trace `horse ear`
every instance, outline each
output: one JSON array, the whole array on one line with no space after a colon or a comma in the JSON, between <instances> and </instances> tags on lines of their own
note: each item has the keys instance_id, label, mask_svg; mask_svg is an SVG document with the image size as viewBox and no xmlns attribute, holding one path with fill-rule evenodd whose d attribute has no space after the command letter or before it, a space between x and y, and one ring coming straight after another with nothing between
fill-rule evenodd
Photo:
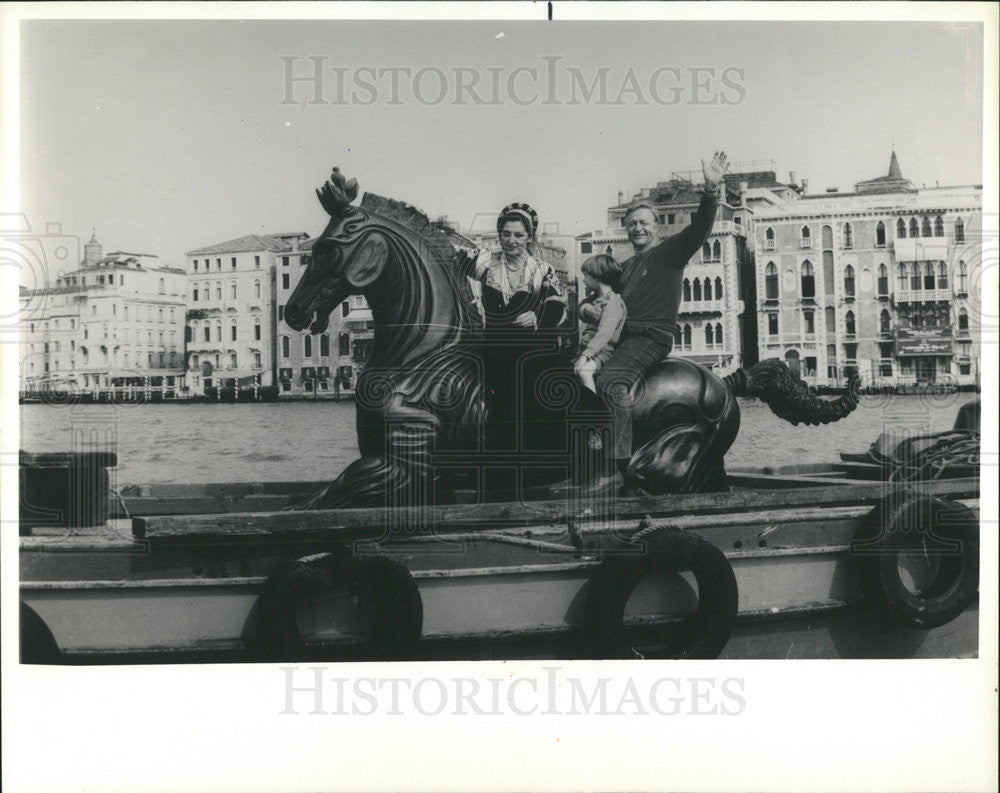
<instances>
[{"instance_id":1,"label":"horse ear","mask_svg":"<svg viewBox=\"0 0 1000 793\"><path fill-rule=\"evenodd\" d=\"M388 259L388 247L385 240L379 235L371 235L358 249L352 258L345 271L345 278L354 288L363 288L369 285L380 276Z\"/></svg>"}]
</instances>

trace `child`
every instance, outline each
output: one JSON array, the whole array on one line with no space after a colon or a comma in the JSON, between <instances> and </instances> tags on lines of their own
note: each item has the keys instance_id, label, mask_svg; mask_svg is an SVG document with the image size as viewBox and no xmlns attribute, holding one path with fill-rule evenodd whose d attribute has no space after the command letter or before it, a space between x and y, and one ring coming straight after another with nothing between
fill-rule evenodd
<instances>
[{"instance_id":1,"label":"child","mask_svg":"<svg viewBox=\"0 0 1000 793\"><path fill-rule=\"evenodd\" d=\"M584 385L596 393L594 375L610 358L620 337L626 317L626 308L623 300L609 285L620 277L621 265L611 256L601 254L590 257L581 266L587 291L592 294L581 303L579 311L581 322L584 327L581 336L581 353L574 365L574 370Z\"/></svg>"}]
</instances>

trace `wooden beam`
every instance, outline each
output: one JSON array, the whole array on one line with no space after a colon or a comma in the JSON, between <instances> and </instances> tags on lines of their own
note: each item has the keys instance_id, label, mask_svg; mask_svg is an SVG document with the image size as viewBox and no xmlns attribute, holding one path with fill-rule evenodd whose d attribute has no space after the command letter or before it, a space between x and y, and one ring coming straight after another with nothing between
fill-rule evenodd
<instances>
[{"instance_id":1,"label":"wooden beam","mask_svg":"<svg viewBox=\"0 0 1000 793\"><path fill-rule=\"evenodd\" d=\"M132 528L134 537L162 540L205 537L234 539L275 535L322 534L335 533L345 540L402 538L424 534L462 531L477 527L501 528L600 519L595 511L606 507L606 521L632 517L730 513L786 507L822 507L874 504L890 495L912 490L923 494L948 496L954 498L977 498L979 493L979 478L927 481L907 488L883 483L810 487L778 491L751 491L673 496L621 498L600 502L578 502L569 500L471 505L270 512L133 518Z\"/></svg>"}]
</instances>

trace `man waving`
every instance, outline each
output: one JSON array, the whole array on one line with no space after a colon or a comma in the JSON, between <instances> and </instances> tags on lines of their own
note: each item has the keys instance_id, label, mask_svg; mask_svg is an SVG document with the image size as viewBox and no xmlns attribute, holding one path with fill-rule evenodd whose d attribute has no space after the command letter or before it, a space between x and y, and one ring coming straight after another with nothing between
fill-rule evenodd
<instances>
[{"instance_id":1,"label":"man waving","mask_svg":"<svg viewBox=\"0 0 1000 793\"><path fill-rule=\"evenodd\" d=\"M656 243L656 215L654 206L646 202L635 203L625 215L625 227L635 254L624 263L617 288L627 307L627 319L616 351L595 377L598 392L615 414L615 457L622 472L632 454L631 420L628 409L630 391L651 365L667 357L672 349L682 292L683 271L688 261L700 248L712 230L718 205L720 189L728 166L725 152L716 152L707 165L703 160L704 190L698 209L688 227L661 242Z\"/></svg>"}]
</instances>

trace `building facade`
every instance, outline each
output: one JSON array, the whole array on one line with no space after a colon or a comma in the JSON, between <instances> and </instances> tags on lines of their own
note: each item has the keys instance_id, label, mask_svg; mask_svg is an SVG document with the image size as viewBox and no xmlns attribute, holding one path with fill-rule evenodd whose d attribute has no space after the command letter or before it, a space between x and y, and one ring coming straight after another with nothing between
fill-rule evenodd
<instances>
[{"instance_id":1,"label":"building facade","mask_svg":"<svg viewBox=\"0 0 1000 793\"><path fill-rule=\"evenodd\" d=\"M83 392L98 394L115 393L119 399L152 394L178 396L184 389L185 270L161 265L155 255L117 251L106 254L94 235L84 247L84 258L77 268L60 274L50 286L20 292L21 366L20 390L26 394L48 391Z\"/></svg>"},{"instance_id":2,"label":"building facade","mask_svg":"<svg viewBox=\"0 0 1000 793\"><path fill-rule=\"evenodd\" d=\"M755 248L759 302L757 325L761 357L781 357L811 385L840 386L851 371L856 371L866 386L909 387L931 383L970 387L979 386L980 354L979 300L971 285L978 282L982 229L981 186L916 188L904 178L893 151L888 175L856 184L853 193L798 194L761 200L755 208L753 244Z\"/></svg>"}]
</instances>

